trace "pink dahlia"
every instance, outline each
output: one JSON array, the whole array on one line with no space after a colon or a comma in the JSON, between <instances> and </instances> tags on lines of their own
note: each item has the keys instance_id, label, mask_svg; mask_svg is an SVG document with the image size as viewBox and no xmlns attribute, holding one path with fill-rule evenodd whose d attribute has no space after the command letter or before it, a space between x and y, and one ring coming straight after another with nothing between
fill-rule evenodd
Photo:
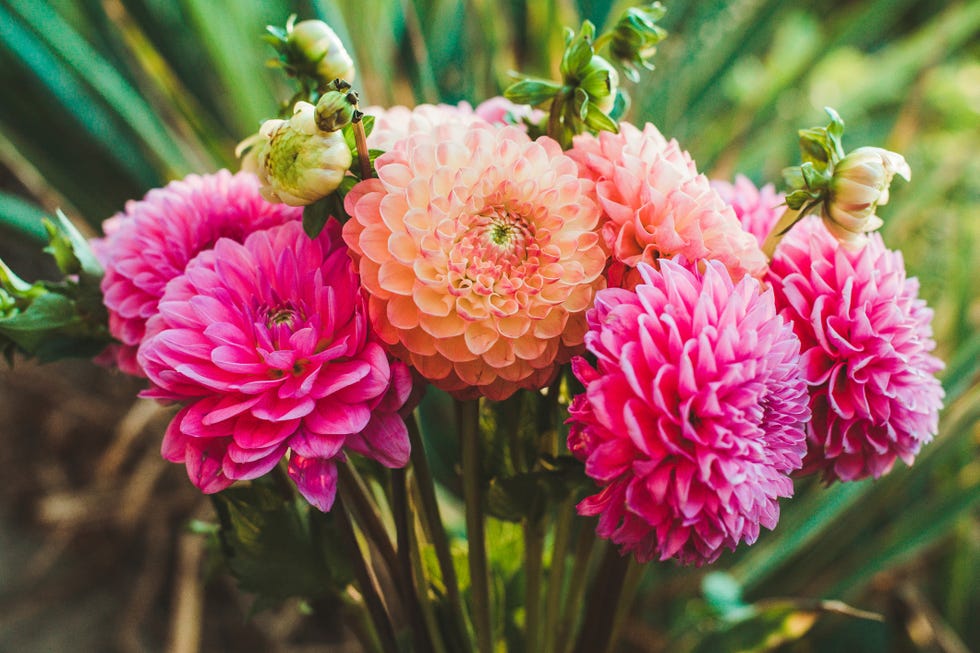
<instances>
[{"instance_id":1,"label":"pink dahlia","mask_svg":"<svg viewBox=\"0 0 980 653\"><path fill-rule=\"evenodd\" d=\"M502 96L497 96L484 101L475 108L475 114L492 124L496 126L504 126L512 124L519 124L526 119L538 124L545 119L547 113L539 109L535 109L529 105L519 105Z\"/></svg>"},{"instance_id":2,"label":"pink dahlia","mask_svg":"<svg viewBox=\"0 0 980 653\"><path fill-rule=\"evenodd\" d=\"M288 472L305 498L320 510L327 511L335 499L337 463L346 448L393 467L405 466L409 453L408 435L399 414L413 387L407 366L392 362L370 332L357 278L340 235L340 226L332 219L317 239L307 238L299 222L293 221L252 234L241 244L224 237L189 263L183 275L169 282L139 350L139 361L153 385L144 395L185 404L167 429L162 453L169 461L185 463L191 481L205 493L220 491L236 480L252 479L267 473L289 452Z\"/></svg>"},{"instance_id":3,"label":"pink dahlia","mask_svg":"<svg viewBox=\"0 0 980 653\"><path fill-rule=\"evenodd\" d=\"M426 379L460 397L506 398L519 388L540 388L552 378L557 368L581 345L585 330L585 312L604 283L602 273L607 258L595 231L599 211L589 196L592 183L578 178L575 162L563 155L557 143L545 137L534 142L517 127L494 128L486 124L446 124L402 140L375 162L379 178L360 182L346 197L345 206L352 218L344 227L344 236L358 265L375 329L397 357L410 362Z\"/></svg>"},{"instance_id":4,"label":"pink dahlia","mask_svg":"<svg viewBox=\"0 0 980 653\"><path fill-rule=\"evenodd\" d=\"M775 192L775 187L770 183L758 189L746 176L737 175L733 183L720 180L711 180L711 186L734 211L743 229L752 234L760 245L762 244L786 208L783 194Z\"/></svg>"},{"instance_id":5,"label":"pink dahlia","mask_svg":"<svg viewBox=\"0 0 980 653\"><path fill-rule=\"evenodd\" d=\"M366 108L364 113L375 116L374 128L368 138L368 144L371 149L390 150L398 140L413 134L428 132L438 125L447 124L461 124L466 125L486 122L481 116L476 114L471 106L464 101L457 105L441 104L435 105L425 104L410 108L403 106L395 106L387 109L375 106Z\"/></svg>"},{"instance_id":6,"label":"pink dahlia","mask_svg":"<svg viewBox=\"0 0 980 653\"><path fill-rule=\"evenodd\" d=\"M568 447L586 466L586 473L604 488L578 505L580 515L599 515L597 533L644 561L675 557L684 563L707 564L718 558L723 547L734 549L740 541L755 542L761 525L772 530L779 518L778 498L793 495L790 473L799 468L806 449L803 426L809 416L805 383L799 368L799 342L788 323L778 316L771 291L762 292L760 282L748 276L736 283L720 261L706 261L703 274L671 260L661 260L659 270L641 262L637 270L643 281L632 290L612 288L601 291L588 315L587 349L597 357L595 368L579 357L573 360L573 371L586 388L570 405Z\"/></svg>"},{"instance_id":7,"label":"pink dahlia","mask_svg":"<svg viewBox=\"0 0 980 653\"><path fill-rule=\"evenodd\" d=\"M301 219L302 209L268 203L260 196L258 180L249 173L233 174L224 170L212 175L192 175L161 188L152 190L141 200L128 202L125 211L107 220L104 225L105 237L92 244L106 271L101 286L109 316L110 333L122 344L113 348L117 365L128 374L143 375L135 364L135 352L143 337L147 320L156 313L158 303L168 282L182 273L188 261L223 237L241 241L253 231Z\"/></svg>"},{"instance_id":8,"label":"pink dahlia","mask_svg":"<svg viewBox=\"0 0 980 653\"><path fill-rule=\"evenodd\" d=\"M721 198L704 175L699 174L694 162L675 140L667 141L653 125L647 124L642 131L627 123L621 123L619 135L602 131L598 136L582 135L575 137L573 147L568 154L578 162L583 176L596 182L595 193L603 213L601 232L616 265L610 270L610 280L615 285L631 286L641 280L634 270L641 261L655 266L659 258L671 258L680 255L691 261L702 259L721 260L736 280L747 274L759 277L765 272L766 259L755 239L741 227L735 213Z\"/></svg>"},{"instance_id":9,"label":"pink dahlia","mask_svg":"<svg viewBox=\"0 0 980 653\"><path fill-rule=\"evenodd\" d=\"M826 479L847 481L887 474L898 457L910 465L921 446L936 435L944 391L934 374L944 366L931 352L935 348L930 324L933 313L918 296L918 281L906 276L902 254L886 249L879 234L869 234L869 243L861 249L842 248L816 217L807 217L786 235L776 252L767 277L775 292L777 305L791 323L802 344L801 365L809 388L813 418L808 428L808 448L803 472L822 472Z\"/></svg>"}]
</instances>

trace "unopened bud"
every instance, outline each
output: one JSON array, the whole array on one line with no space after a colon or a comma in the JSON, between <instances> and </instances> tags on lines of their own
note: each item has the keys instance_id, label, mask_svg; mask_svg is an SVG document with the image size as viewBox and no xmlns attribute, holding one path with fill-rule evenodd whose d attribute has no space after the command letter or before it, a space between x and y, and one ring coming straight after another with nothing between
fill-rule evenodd
<instances>
[{"instance_id":1,"label":"unopened bud","mask_svg":"<svg viewBox=\"0 0 980 653\"><path fill-rule=\"evenodd\" d=\"M863 242L866 233L876 230L882 225L882 221L875 213L877 206L887 204L889 197L889 188L894 175L898 174L907 180L911 178L911 171L905 159L899 154L875 147L861 147L848 154L835 165L830 185L830 194L824 213L826 227L841 241L855 244Z\"/></svg>"},{"instance_id":2,"label":"unopened bud","mask_svg":"<svg viewBox=\"0 0 980 653\"><path fill-rule=\"evenodd\" d=\"M287 43L293 55L292 64L303 72L317 78L323 85L337 78L353 81L355 74L353 61L336 33L325 23L319 20L305 20L294 25L288 35Z\"/></svg>"},{"instance_id":3,"label":"unopened bud","mask_svg":"<svg viewBox=\"0 0 980 653\"><path fill-rule=\"evenodd\" d=\"M260 192L268 201L296 206L308 205L330 194L339 186L352 162L351 152L341 132L321 130L317 124L314 105L305 102L297 102L290 120L268 120L261 126L259 143L254 147L256 171L261 182Z\"/></svg>"},{"instance_id":4,"label":"unopened bud","mask_svg":"<svg viewBox=\"0 0 980 653\"><path fill-rule=\"evenodd\" d=\"M596 104L602 112L608 114L614 108L619 82L619 74L609 61L598 55L594 55L588 64L579 86L588 93L591 101Z\"/></svg>"},{"instance_id":5,"label":"unopened bud","mask_svg":"<svg viewBox=\"0 0 980 653\"><path fill-rule=\"evenodd\" d=\"M316 124L321 130L330 132L339 130L351 122L357 110L358 97L356 93L352 91L331 90L324 94L317 103L315 111Z\"/></svg>"},{"instance_id":6,"label":"unopened bud","mask_svg":"<svg viewBox=\"0 0 980 653\"><path fill-rule=\"evenodd\" d=\"M652 2L645 6L630 7L623 13L613 29L610 52L623 66L627 76L631 81L638 81L637 66L653 70L653 66L648 60L656 53L656 46L668 35L664 29L654 23L665 15L666 10L660 2Z\"/></svg>"}]
</instances>

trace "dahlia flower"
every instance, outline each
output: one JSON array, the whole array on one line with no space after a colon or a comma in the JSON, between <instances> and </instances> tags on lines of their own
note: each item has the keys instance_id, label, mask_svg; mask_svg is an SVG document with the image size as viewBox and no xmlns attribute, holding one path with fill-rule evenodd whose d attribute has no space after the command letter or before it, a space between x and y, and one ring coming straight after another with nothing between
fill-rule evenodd
<instances>
[{"instance_id":1,"label":"dahlia flower","mask_svg":"<svg viewBox=\"0 0 980 653\"><path fill-rule=\"evenodd\" d=\"M345 208L352 218L344 227L344 236L358 265L375 329L397 357L410 362L422 375L441 388L462 397L506 398L519 388L542 388L582 342L585 330L585 312L604 283L602 273L607 258L595 230L599 211L589 196L592 183L578 178L576 166L550 138L533 141L517 127L496 128L484 124L445 124L404 139L375 161L378 178L360 182L346 197Z\"/></svg>"},{"instance_id":2,"label":"dahlia flower","mask_svg":"<svg viewBox=\"0 0 980 653\"><path fill-rule=\"evenodd\" d=\"M944 366L931 352L935 348L930 324L932 312L918 296L918 280L907 278L901 253L886 249L880 236L872 233L866 246L858 251L841 247L814 216L805 218L786 235L776 252L767 278L774 290L778 308L791 323L802 344L801 366L809 387L813 418L808 428L808 447L803 473L821 471L826 479L848 481L887 474L898 457L910 465L921 446L935 435L944 392L934 374Z\"/></svg>"},{"instance_id":3,"label":"dahlia flower","mask_svg":"<svg viewBox=\"0 0 980 653\"><path fill-rule=\"evenodd\" d=\"M620 133L602 132L597 137L586 134L575 137L573 148L567 153L578 162L583 176L596 182L595 193L603 213L601 232L616 265L626 268L625 287L640 282L639 274L629 271L642 262L655 265L658 259L683 255L687 260L714 259L722 261L737 280L745 275L762 276L767 262L754 238L741 227L733 211L712 188L707 178L699 174L691 157L673 140L668 142L653 125L647 124L642 131L627 123L620 123ZM615 266L610 275L612 285L619 285Z\"/></svg>"},{"instance_id":4,"label":"dahlia flower","mask_svg":"<svg viewBox=\"0 0 980 653\"><path fill-rule=\"evenodd\" d=\"M744 175L737 175L733 183L721 180L712 180L711 185L725 203L731 206L743 229L753 235L760 247L785 210L785 198L781 193L777 193L773 184L768 184L759 189Z\"/></svg>"},{"instance_id":5,"label":"dahlia flower","mask_svg":"<svg viewBox=\"0 0 980 653\"><path fill-rule=\"evenodd\" d=\"M374 116L375 120L373 129L367 140L369 148L387 151L391 149L398 140L417 133L426 133L443 124L459 124L466 125L486 122L481 116L476 114L468 102L461 102L457 105L441 104L435 105L425 104L410 108L401 105L388 108L372 106L363 110L365 114Z\"/></svg>"},{"instance_id":6,"label":"dahlia flower","mask_svg":"<svg viewBox=\"0 0 980 653\"><path fill-rule=\"evenodd\" d=\"M136 349L143 337L146 321L157 312L157 304L168 282L182 273L188 261L223 237L240 241L253 231L295 220L301 220L302 210L268 203L260 196L258 180L249 173L233 174L224 170L210 175L190 175L163 188L151 190L142 200L128 202L123 212L104 221L105 238L93 241L93 249L106 271L101 286L108 312L110 333L122 343L106 352L125 373L142 376L135 357Z\"/></svg>"},{"instance_id":7,"label":"dahlia flower","mask_svg":"<svg viewBox=\"0 0 980 653\"><path fill-rule=\"evenodd\" d=\"M477 116L496 126L505 126L511 124L519 123L525 119L538 123L546 118L547 113L539 109L535 109L529 105L517 104L502 96L495 96L479 104L474 111Z\"/></svg>"},{"instance_id":8,"label":"dahlia flower","mask_svg":"<svg viewBox=\"0 0 980 653\"><path fill-rule=\"evenodd\" d=\"M588 316L587 349L597 357L595 368L579 357L573 359L573 372L586 388L570 405L568 448L586 464L586 473L604 488L578 505L580 515L599 515L597 533L643 561L675 557L684 563L704 564L717 560L723 547L734 549L739 542L754 543L762 526L773 529L779 516L778 498L792 496L793 486L789 474L800 467L806 448L803 426L809 416L806 388L799 366L799 342L788 324L777 314L771 290L763 292L757 279L745 277L735 284L720 261L706 261L701 272L665 258L658 269L641 262L637 270L643 281L632 291L613 287L599 292Z\"/></svg>"},{"instance_id":9,"label":"dahlia flower","mask_svg":"<svg viewBox=\"0 0 980 653\"><path fill-rule=\"evenodd\" d=\"M150 318L138 358L153 386L143 396L184 403L167 430L162 448L165 459L185 463L190 480L205 493L217 492L237 480L253 479L270 471L289 452L288 472L305 498L322 511L330 510L336 491L336 465L347 449L366 455L391 468L406 465L409 453L407 432L399 414L412 389L411 375L404 363L392 363L370 332L359 285L336 221L331 220L316 240L307 237L298 221L253 233L242 244L223 238L188 264L184 274L168 284L157 314Z\"/></svg>"}]
</instances>

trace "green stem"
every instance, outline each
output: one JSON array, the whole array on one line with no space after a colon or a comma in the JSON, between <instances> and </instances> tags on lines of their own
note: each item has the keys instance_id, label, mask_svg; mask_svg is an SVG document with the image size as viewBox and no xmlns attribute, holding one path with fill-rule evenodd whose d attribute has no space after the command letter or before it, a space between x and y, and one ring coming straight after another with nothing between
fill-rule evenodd
<instances>
[{"instance_id":1,"label":"green stem","mask_svg":"<svg viewBox=\"0 0 980 653\"><path fill-rule=\"evenodd\" d=\"M413 568L417 595L423 599L420 604L424 621L431 635L434 653L448 653L444 640L445 636L436 617L432 600L428 600L429 594L429 581L420 555L413 555L411 561ZM421 552L424 535L419 522L413 522L412 534L413 551ZM465 647L465 640L459 640L457 647ZM448 632L450 639L453 634Z\"/></svg>"},{"instance_id":2,"label":"green stem","mask_svg":"<svg viewBox=\"0 0 980 653\"><path fill-rule=\"evenodd\" d=\"M559 637L555 649L558 653L566 653L579 618L579 614L586 585L590 561L596 539L592 522L582 523L576 542L573 567L569 580L569 586L561 612Z\"/></svg>"},{"instance_id":3,"label":"green stem","mask_svg":"<svg viewBox=\"0 0 980 653\"><path fill-rule=\"evenodd\" d=\"M536 516L539 501L535 498L532 502L531 516L524 521L525 556L524 572L526 577L525 606L525 630L526 652L539 651L540 631L541 585L543 578L543 563L542 558L544 538L544 530L543 519Z\"/></svg>"},{"instance_id":4,"label":"green stem","mask_svg":"<svg viewBox=\"0 0 980 653\"><path fill-rule=\"evenodd\" d=\"M629 564L629 557L622 557L614 546L608 546L590 592L587 610L575 649L575 653L598 653L606 650L611 638L616 612Z\"/></svg>"},{"instance_id":5,"label":"green stem","mask_svg":"<svg viewBox=\"0 0 980 653\"><path fill-rule=\"evenodd\" d=\"M461 455L466 524L468 545L468 559L471 581L471 589L473 608L473 618L479 653L493 653L493 639L489 583L489 571L486 548L482 502L482 473L480 457L479 424L479 399L457 402L460 425Z\"/></svg>"},{"instance_id":6,"label":"green stem","mask_svg":"<svg viewBox=\"0 0 980 653\"><path fill-rule=\"evenodd\" d=\"M390 618L380 597L379 592L357 539L355 531L342 496L338 496L333 509L336 515L340 534L348 551L358 589L363 598L381 643L383 653L399 653L393 626Z\"/></svg>"},{"instance_id":7,"label":"green stem","mask_svg":"<svg viewBox=\"0 0 980 653\"><path fill-rule=\"evenodd\" d=\"M626 575L614 615L613 624L605 653L610 653L615 650L618 641L623 627L630 614L645 572L648 567L639 563L631 555L626 571Z\"/></svg>"},{"instance_id":8,"label":"green stem","mask_svg":"<svg viewBox=\"0 0 980 653\"><path fill-rule=\"evenodd\" d=\"M795 210L787 207L783 214L767 236L762 246L762 250L766 257L771 260L776 249L783 236L803 217L804 212L800 210Z\"/></svg>"},{"instance_id":9,"label":"green stem","mask_svg":"<svg viewBox=\"0 0 980 653\"><path fill-rule=\"evenodd\" d=\"M411 448L411 460L420 501L422 521L429 539L433 544L454 623L457 630L457 642L468 642L467 630L459 587L448 539L442 520L435 491L435 483L427 460L421 435L416 417L414 413L405 419L408 430Z\"/></svg>"},{"instance_id":10,"label":"green stem","mask_svg":"<svg viewBox=\"0 0 980 653\"><path fill-rule=\"evenodd\" d=\"M336 465L339 473L338 494L343 497L353 516L367 538L379 553L393 579L399 585L411 579L401 579L400 567L395 549L367 489L350 462Z\"/></svg>"},{"instance_id":11,"label":"green stem","mask_svg":"<svg viewBox=\"0 0 980 653\"><path fill-rule=\"evenodd\" d=\"M549 571L545 605L542 650L548 653L555 651L556 638L559 625L560 611L566 559L571 538L571 529L575 512L574 500L570 499L560 506L555 529L555 534L551 565Z\"/></svg>"},{"instance_id":12,"label":"green stem","mask_svg":"<svg viewBox=\"0 0 980 653\"><path fill-rule=\"evenodd\" d=\"M431 633L422 608L424 593L419 592L412 561L413 548L409 530L410 526L406 473L405 469L391 469L391 484L392 508L395 522L397 557L401 580L398 589L408 609L412 622L420 626L411 629L413 640L417 651L424 653L434 652Z\"/></svg>"}]
</instances>

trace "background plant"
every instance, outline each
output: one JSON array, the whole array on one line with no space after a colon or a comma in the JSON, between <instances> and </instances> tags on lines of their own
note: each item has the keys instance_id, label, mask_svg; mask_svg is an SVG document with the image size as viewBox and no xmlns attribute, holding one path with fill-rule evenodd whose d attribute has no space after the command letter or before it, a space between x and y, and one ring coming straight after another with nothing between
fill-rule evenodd
<instances>
[{"instance_id":1,"label":"background plant","mask_svg":"<svg viewBox=\"0 0 980 653\"><path fill-rule=\"evenodd\" d=\"M696 571L663 564L632 569L626 590L639 596L632 617L622 620L623 650L647 650L653 642L704 650L759 650L796 638L816 614L827 614L798 650L848 645L861 650L965 650L980 648L980 626L970 617L979 610L980 540L977 422L980 417L980 268L976 265L980 226L977 220L980 66L977 62L980 3L889 0L797 3L764 1L671 2L661 24L670 34L654 59L658 70L627 86L633 101L628 120L652 120L666 135L676 137L710 175L725 179L740 171L758 182L779 181L781 168L798 163L795 129L823 121L822 106L835 106L848 122L847 144L877 144L905 155L913 170L912 184L895 184L890 204L883 210L885 242L900 247L936 314L935 329L946 371L947 404L938 440L924 450L913 469L898 468L884 480L821 488L815 481L800 483L775 532L707 570ZM478 101L507 87L512 69L547 78L557 78L563 26L587 18L600 27L619 16L623 3L459 0L266 1L4 0L0 4L0 73L5 91L0 107L0 220L4 250L45 238L38 218L61 208L82 227L96 225L146 190L193 171L235 166L234 144L279 110L275 100L292 95L278 71L262 68L271 53L258 37L266 23L282 24L290 13L323 18L335 28L355 58L363 104ZM507 592L506 584L521 584L511 561L527 553L500 548L491 562L505 601L527 588ZM423 432L433 446L453 439L438 432L438 411L451 408L431 389L423 412ZM887 623L848 618L819 599L838 599L886 614ZM452 491L454 452L433 449L434 474ZM509 471L535 472L529 463L539 453L500 448ZM556 511L543 517L555 533L541 544L544 561L559 544L560 522ZM492 522L500 540L516 542L513 521ZM499 515L528 523L527 515L506 515L508 488L498 486ZM911 627L918 616L932 626L924 632Z\"/></svg>"}]
</instances>

